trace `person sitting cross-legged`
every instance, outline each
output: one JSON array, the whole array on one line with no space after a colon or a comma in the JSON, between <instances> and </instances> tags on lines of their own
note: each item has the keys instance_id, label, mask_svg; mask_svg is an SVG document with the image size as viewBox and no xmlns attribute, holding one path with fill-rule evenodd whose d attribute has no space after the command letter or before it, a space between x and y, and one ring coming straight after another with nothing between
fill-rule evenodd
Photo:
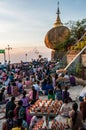
<instances>
[{"instance_id":1,"label":"person sitting cross-legged","mask_svg":"<svg viewBox=\"0 0 86 130\"><path fill-rule=\"evenodd\" d=\"M62 105L60 110L60 114L65 117L69 117L69 113L71 109L71 108L68 103L68 101L69 100L65 99L63 104Z\"/></svg>"}]
</instances>

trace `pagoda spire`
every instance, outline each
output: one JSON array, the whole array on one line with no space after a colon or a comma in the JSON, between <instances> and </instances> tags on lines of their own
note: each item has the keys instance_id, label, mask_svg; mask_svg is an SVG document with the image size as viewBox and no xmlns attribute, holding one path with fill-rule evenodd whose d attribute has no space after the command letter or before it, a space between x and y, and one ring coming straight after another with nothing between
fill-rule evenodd
<instances>
[{"instance_id":1,"label":"pagoda spire","mask_svg":"<svg viewBox=\"0 0 86 130\"><path fill-rule=\"evenodd\" d=\"M60 16L59 4L59 0L57 3L57 10L56 15L57 13L57 18L53 26L54 27L63 26L63 24L61 22L59 14Z\"/></svg>"}]
</instances>

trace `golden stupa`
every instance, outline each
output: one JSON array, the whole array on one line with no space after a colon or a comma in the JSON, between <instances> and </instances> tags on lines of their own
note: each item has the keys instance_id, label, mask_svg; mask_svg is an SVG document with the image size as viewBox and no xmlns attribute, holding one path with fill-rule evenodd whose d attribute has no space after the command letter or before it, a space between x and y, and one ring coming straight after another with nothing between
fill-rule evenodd
<instances>
[{"instance_id":1,"label":"golden stupa","mask_svg":"<svg viewBox=\"0 0 86 130\"><path fill-rule=\"evenodd\" d=\"M60 15L59 6L59 2L58 4L57 12L56 15L57 13L57 18L54 24L53 23L53 28L50 29L47 33L45 37L45 41L44 39L45 44L48 48L52 49L53 54L54 53L58 51L59 50L58 45L64 43L69 36L70 32L68 28L64 26L63 25L60 19L59 13Z\"/></svg>"}]
</instances>

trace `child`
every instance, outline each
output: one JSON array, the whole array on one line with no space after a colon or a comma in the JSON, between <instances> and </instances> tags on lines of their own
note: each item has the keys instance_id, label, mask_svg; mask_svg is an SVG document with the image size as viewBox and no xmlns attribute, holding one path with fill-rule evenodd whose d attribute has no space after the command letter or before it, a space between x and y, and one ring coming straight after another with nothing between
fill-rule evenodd
<instances>
[{"instance_id":1,"label":"child","mask_svg":"<svg viewBox=\"0 0 86 130\"><path fill-rule=\"evenodd\" d=\"M23 107L25 108L29 106L29 99L26 95L26 91L23 92L23 97L21 99L23 103Z\"/></svg>"},{"instance_id":2,"label":"child","mask_svg":"<svg viewBox=\"0 0 86 130\"><path fill-rule=\"evenodd\" d=\"M49 101L50 99L55 100L55 95L52 89L51 88L48 92L48 97Z\"/></svg>"},{"instance_id":3,"label":"child","mask_svg":"<svg viewBox=\"0 0 86 130\"><path fill-rule=\"evenodd\" d=\"M69 100L65 99L63 104L60 110L61 115L65 117L69 117L69 112L71 109L68 103L68 101Z\"/></svg>"}]
</instances>

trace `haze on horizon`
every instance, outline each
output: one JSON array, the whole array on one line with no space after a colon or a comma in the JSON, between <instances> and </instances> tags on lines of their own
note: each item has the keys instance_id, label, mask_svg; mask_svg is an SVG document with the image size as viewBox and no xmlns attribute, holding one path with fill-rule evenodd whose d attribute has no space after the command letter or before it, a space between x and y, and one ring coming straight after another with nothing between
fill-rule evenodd
<instances>
[{"instance_id":1,"label":"haze on horizon","mask_svg":"<svg viewBox=\"0 0 86 130\"><path fill-rule=\"evenodd\" d=\"M18 63L18 60L22 59L25 60L25 54L28 53L28 59L33 57L36 57L33 50L34 50L36 47L40 54L41 54L45 57L51 58L50 57L51 50L45 47L44 40L44 38L46 34L52 27L56 19L57 3L59 1L55 0L12 0L1 0L0 3L0 49L5 49L9 44L11 48L12 46L12 50L10 50L11 56L11 60L12 62L16 60ZM65 23L71 20L75 21L84 19L85 17L86 19L86 0L60 0L60 12L61 12L60 16L62 23ZM1 53L0 56L0 60L3 61L3 57ZM6 49L6 55L8 61L8 53Z\"/></svg>"}]
</instances>

